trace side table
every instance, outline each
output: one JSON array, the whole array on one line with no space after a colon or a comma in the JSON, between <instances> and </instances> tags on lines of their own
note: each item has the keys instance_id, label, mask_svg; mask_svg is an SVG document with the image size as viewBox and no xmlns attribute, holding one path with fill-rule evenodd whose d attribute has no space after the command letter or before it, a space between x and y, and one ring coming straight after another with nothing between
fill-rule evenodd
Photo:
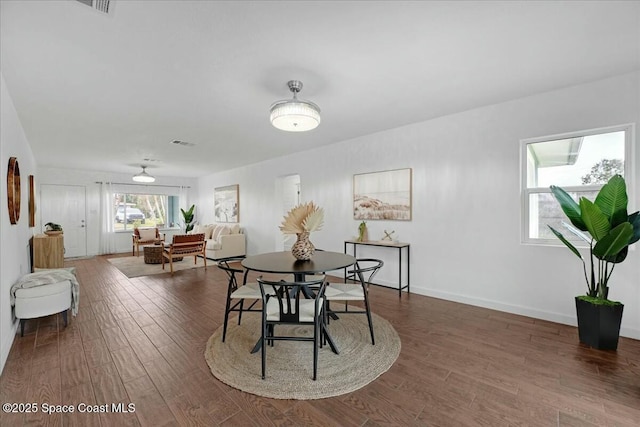
<instances>
[{"instance_id":1,"label":"side table","mask_svg":"<svg viewBox=\"0 0 640 427\"><path fill-rule=\"evenodd\" d=\"M406 243L386 241L368 241L360 242L356 240L346 240L344 243L344 252L347 253L347 246L351 245L353 249L353 256L357 258L357 246L372 246L393 248L398 250L398 292L400 298L402 295L402 290L406 289L406 293L410 293L410 244ZM403 260L402 253L404 248L406 251L406 273L407 279L406 284L403 285L402 280L402 268ZM381 286L388 287L390 286L373 283L370 284ZM348 278L345 273L345 283Z\"/></svg>"},{"instance_id":2,"label":"side table","mask_svg":"<svg viewBox=\"0 0 640 427\"><path fill-rule=\"evenodd\" d=\"M144 257L144 264L162 264L162 259L163 245L148 245L143 247Z\"/></svg>"}]
</instances>

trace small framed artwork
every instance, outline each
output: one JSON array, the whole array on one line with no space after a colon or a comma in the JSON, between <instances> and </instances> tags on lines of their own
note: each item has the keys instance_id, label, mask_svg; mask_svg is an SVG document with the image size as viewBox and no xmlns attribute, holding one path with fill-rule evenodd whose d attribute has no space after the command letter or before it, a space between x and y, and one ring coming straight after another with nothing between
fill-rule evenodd
<instances>
[{"instance_id":1,"label":"small framed artwork","mask_svg":"<svg viewBox=\"0 0 640 427\"><path fill-rule=\"evenodd\" d=\"M214 189L214 203L215 221L225 223L235 223L239 222L239 184L227 186Z\"/></svg>"},{"instance_id":2,"label":"small framed artwork","mask_svg":"<svg viewBox=\"0 0 640 427\"><path fill-rule=\"evenodd\" d=\"M412 212L412 168L401 169L368 173L354 175L353 188L353 218L359 220L411 220Z\"/></svg>"},{"instance_id":3,"label":"small framed artwork","mask_svg":"<svg viewBox=\"0 0 640 427\"><path fill-rule=\"evenodd\" d=\"M36 210L35 193L35 180L34 175L29 175L29 200L28 204L29 212L29 227L35 227L35 214Z\"/></svg>"}]
</instances>

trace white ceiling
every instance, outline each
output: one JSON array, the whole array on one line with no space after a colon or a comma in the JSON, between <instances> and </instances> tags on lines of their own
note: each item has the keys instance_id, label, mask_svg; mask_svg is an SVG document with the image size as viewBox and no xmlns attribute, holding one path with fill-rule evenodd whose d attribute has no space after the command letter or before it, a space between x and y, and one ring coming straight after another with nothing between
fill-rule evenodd
<instances>
[{"instance_id":1,"label":"white ceiling","mask_svg":"<svg viewBox=\"0 0 640 427\"><path fill-rule=\"evenodd\" d=\"M149 164L148 172L157 176L196 177L460 111L621 74L640 69L640 1L463 2L327 2L112 1L109 16L74 1L0 1L0 6L1 69L39 166L137 173L141 164ZM308 133L285 133L269 124L269 107L274 101L291 97L285 82L293 78L304 82L300 97L317 103L322 110L322 124ZM171 145L174 139L197 144L191 148Z\"/></svg>"}]
</instances>

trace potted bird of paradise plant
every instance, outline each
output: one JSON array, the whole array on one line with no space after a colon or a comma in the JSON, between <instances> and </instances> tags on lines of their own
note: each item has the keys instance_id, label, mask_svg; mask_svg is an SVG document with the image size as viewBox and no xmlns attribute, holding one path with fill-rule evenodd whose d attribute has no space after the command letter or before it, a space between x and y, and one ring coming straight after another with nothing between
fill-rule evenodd
<instances>
[{"instance_id":1,"label":"potted bird of paradise plant","mask_svg":"<svg viewBox=\"0 0 640 427\"><path fill-rule=\"evenodd\" d=\"M180 208L180 210L182 214L185 226L185 233L189 233L194 227L194 214L195 204L192 204L190 208L186 211L182 208Z\"/></svg>"},{"instance_id":2,"label":"potted bird of paradise plant","mask_svg":"<svg viewBox=\"0 0 640 427\"><path fill-rule=\"evenodd\" d=\"M578 249L557 230L550 226L551 231L582 261L584 274L587 286L587 294L575 297L580 342L598 349L613 350L617 348L624 304L609 299L609 281L616 265L625 260L630 246L640 239L640 211L628 214L627 209L628 199L625 180L621 175L614 175L600 190L593 202L582 196L577 203L563 188L555 186L549 188L572 225L567 225L568 230L588 244L589 254L586 259Z\"/></svg>"}]
</instances>

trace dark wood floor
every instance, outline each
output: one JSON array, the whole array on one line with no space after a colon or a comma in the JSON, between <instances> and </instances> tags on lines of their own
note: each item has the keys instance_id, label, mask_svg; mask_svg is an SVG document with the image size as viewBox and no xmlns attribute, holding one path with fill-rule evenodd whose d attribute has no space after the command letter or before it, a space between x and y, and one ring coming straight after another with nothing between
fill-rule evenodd
<instances>
[{"instance_id":1,"label":"dark wood floor","mask_svg":"<svg viewBox=\"0 0 640 427\"><path fill-rule=\"evenodd\" d=\"M130 279L126 278L103 257L67 262L76 267L81 285L80 313L64 329L60 315L27 322L24 338L17 335L0 380L0 401L59 405L135 403L135 413L1 414L1 426L38 425L118 426L129 425L201 425L205 426L292 425L352 426L401 425L506 425L575 426L608 425L637 426L640 419L640 342L622 338L617 352L594 351L578 344L576 328L417 295L397 296L397 292L386 288L371 287L373 311L391 321L402 339L402 352L393 367L374 382L356 392L333 398L308 401L287 401L262 398L226 386L211 375L203 356L207 339L222 323L226 281L217 267Z\"/></svg>"}]
</instances>

